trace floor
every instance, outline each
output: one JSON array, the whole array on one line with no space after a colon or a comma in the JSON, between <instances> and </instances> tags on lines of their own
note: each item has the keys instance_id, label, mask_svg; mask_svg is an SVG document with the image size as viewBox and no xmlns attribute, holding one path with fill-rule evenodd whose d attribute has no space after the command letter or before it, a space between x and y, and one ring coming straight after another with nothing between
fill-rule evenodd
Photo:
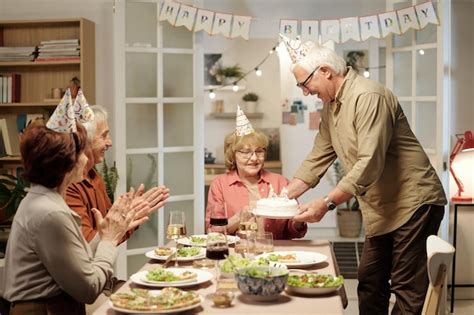
<instances>
[{"instance_id":1,"label":"floor","mask_svg":"<svg viewBox=\"0 0 474 315\"><path fill-rule=\"evenodd\" d=\"M344 311L344 315L354 315L359 314L358 310L357 289L357 280L353 279L347 279L345 282L346 293L348 298L348 307ZM464 300L456 299L454 309L454 313L452 314L459 315L470 315L474 314L474 299L468 300ZM392 307L394 302L393 297L390 302L390 311ZM449 300L448 302L446 314L450 314L449 311Z\"/></svg>"}]
</instances>

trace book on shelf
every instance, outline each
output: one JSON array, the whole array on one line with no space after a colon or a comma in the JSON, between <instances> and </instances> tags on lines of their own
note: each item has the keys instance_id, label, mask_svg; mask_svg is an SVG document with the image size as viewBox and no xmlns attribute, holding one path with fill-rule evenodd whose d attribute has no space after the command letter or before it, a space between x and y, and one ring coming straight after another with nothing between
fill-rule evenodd
<instances>
[{"instance_id":1,"label":"book on shelf","mask_svg":"<svg viewBox=\"0 0 474 315\"><path fill-rule=\"evenodd\" d=\"M60 61L79 61L82 59L79 57L44 57L39 57L34 60L37 62L43 62Z\"/></svg>"},{"instance_id":2,"label":"book on shelf","mask_svg":"<svg viewBox=\"0 0 474 315\"><path fill-rule=\"evenodd\" d=\"M0 119L0 157L3 157L7 155L7 151L6 144L4 140L3 130L5 129L6 131L6 123L5 119Z\"/></svg>"},{"instance_id":3,"label":"book on shelf","mask_svg":"<svg viewBox=\"0 0 474 315\"><path fill-rule=\"evenodd\" d=\"M9 140L9 136L6 119L4 118L0 118L0 131L2 138L3 145L5 149L5 155L11 155L12 150L11 145Z\"/></svg>"},{"instance_id":4,"label":"book on shelf","mask_svg":"<svg viewBox=\"0 0 474 315\"><path fill-rule=\"evenodd\" d=\"M64 39L60 40L51 40L41 41L40 43L41 45L54 44L79 44L79 39Z\"/></svg>"},{"instance_id":5,"label":"book on shelf","mask_svg":"<svg viewBox=\"0 0 474 315\"><path fill-rule=\"evenodd\" d=\"M20 145L19 137L19 133L17 125L17 116L14 114L3 115L6 125L6 130L2 129L2 133L4 138L4 142L9 144L8 146L9 150L7 150L7 155L18 156L20 155L19 143Z\"/></svg>"},{"instance_id":6,"label":"book on shelf","mask_svg":"<svg viewBox=\"0 0 474 315\"><path fill-rule=\"evenodd\" d=\"M0 103L16 103L21 101L21 75L13 73L14 74L0 74Z\"/></svg>"}]
</instances>

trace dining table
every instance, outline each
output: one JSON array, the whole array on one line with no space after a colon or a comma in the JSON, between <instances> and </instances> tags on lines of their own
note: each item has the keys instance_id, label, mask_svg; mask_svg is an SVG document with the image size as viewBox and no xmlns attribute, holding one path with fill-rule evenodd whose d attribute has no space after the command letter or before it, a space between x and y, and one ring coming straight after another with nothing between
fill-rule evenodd
<instances>
[{"instance_id":1,"label":"dining table","mask_svg":"<svg viewBox=\"0 0 474 315\"><path fill-rule=\"evenodd\" d=\"M187 290L194 290L202 297L202 301L201 305L195 308L178 313L181 314L224 314L228 315L235 314L300 314L323 314L327 315L334 314L342 314L348 303L344 284L335 292L325 295L305 295L295 294L286 290L281 293L275 301L263 302L256 301L237 290L234 298L230 307L222 308L214 305L212 297L216 289L217 282L215 278L210 281L182 289ZM330 274L334 276L340 275L339 269L331 243L327 240L274 240L274 251L304 251L320 253L328 258L324 261L301 269L320 274ZM110 302L106 301L93 312L94 315L118 315L123 313L113 309ZM137 284L129 280L116 292L126 292L133 288L148 288ZM152 259L139 270L149 270L159 266L160 261ZM181 267L190 267L190 263L179 262ZM167 246L172 246L175 244L171 243ZM208 270L214 273L213 269Z\"/></svg>"}]
</instances>

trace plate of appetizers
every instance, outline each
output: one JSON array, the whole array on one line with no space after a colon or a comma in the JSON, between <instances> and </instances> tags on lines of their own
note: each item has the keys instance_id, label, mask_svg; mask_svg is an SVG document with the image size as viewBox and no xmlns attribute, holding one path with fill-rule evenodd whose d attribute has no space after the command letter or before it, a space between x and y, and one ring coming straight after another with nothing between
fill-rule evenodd
<instances>
[{"instance_id":1,"label":"plate of appetizers","mask_svg":"<svg viewBox=\"0 0 474 315\"><path fill-rule=\"evenodd\" d=\"M207 271L191 268L166 268L158 267L153 269L140 271L134 274L130 277L131 281L137 284L154 287L182 287L195 285L209 281L213 278L213 274Z\"/></svg>"},{"instance_id":2,"label":"plate of appetizers","mask_svg":"<svg viewBox=\"0 0 474 315\"><path fill-rule=\"evenodd\" d=\"M203 299L200 295L193 291L186 291L176 288L165 288L161 290L150 290L134 288L129 291L112 294L109 301L110 306L115 310L124 313L138 313L155 314L174 313L192 309L201 305Z\"/></svg>"},{"instance_id":3,"label":"plate of appetizers","mask_svg":"<svg viewBox=\"0 0 474 315\"><path fill-rule=\"evenodd\" d=\"M172 258L173 260L184 261L191 261L196 259L200 259L205 257L206 250L202 247L198 247L192 246L194 247L182 247L177 250L176 256ZM176 248L162 247L158 247L153 250L149 251L145 254L148 258L160 260L166 260L171 255L175 255Z\"/></svg>"},{"instance_id":4,"label":"plate of appetizers","mask_svg":"<svg viewBox=\"0 0 474 315\"><path fill-rule=\"evenodd\" d=\"M299 294L312 295L320 295L329 294L335 292L343 285L344 281L343 276L335 276L328 274L309 273L299 272L290 272L287 282L287 287L288 291Z\"/></svg>"},{"instance_id":5,"label":"plate of appetizers","mask_svg":"<svg viewBox=\"0 0 474 315\"><path fill-rule=\"evenodd\" d=\"M269 260L271 262L276 262L284 264L288 267L295 267L300 268L309 266L323 262L327 260L327 256L323 254L317 252L301 251L276 251L263 254L256 256L256 260L260 258Z\"/></svg>"},{"instance_id":6,"label":"plate of appetizers","mask_svg":"<svg viewBox=\"0 0 474 315\"><path fill-rule=\"evenodd\" d=\"M195 246L206 247L207 241L207 237L209 237L205 234L201 234L203 235L193 235L185 237L178 239L177 243L187 246ZM227 239L228 245L230 245L235 244L235 243L238 239L238 237L236 236L227 235Z\"/></svg>"}]
</instances>

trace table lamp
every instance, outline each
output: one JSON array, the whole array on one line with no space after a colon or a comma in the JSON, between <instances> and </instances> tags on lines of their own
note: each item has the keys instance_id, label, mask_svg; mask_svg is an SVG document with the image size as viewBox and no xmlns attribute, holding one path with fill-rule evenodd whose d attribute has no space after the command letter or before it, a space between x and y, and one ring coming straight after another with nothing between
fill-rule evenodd
<instances>
[{"instance_id":1,"label":"table lamp","mask_svg":"<svg viewBox=\"0 0 474 315\"><path fill-rule=\"evenodd\" d=\"M464 186L460 179L457 176L452 167L454 159L459 152L465 152L474 150L474 139L471 131L467 131L463 134L456 134L457 141L450 155L450 171L453 177L458 188L457 194L450 199L454 202L472 202L473 198L470 196L462 196L462 192L464 192Z\"/></svg>"}]
</instances>

